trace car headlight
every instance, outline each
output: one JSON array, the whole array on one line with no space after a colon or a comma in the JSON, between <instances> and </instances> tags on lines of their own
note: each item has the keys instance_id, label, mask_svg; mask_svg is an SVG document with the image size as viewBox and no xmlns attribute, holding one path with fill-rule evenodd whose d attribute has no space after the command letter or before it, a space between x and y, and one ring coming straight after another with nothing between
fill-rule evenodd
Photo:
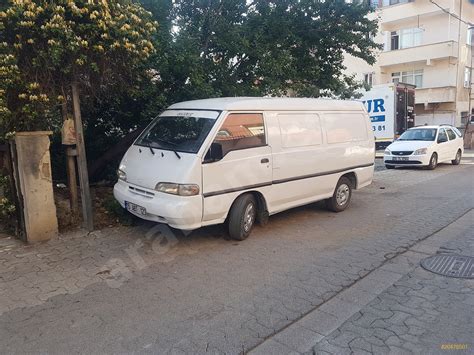
<instances>
[{"instance_id":1,"label":"car headlight","mask_svg":"<svg viewBox=\"0 0 474 355\"><path fill-rule=\"evenodd\" d=\"M425 155L427 152L427 148L422 148L415 150L414 155Z\"/></svg>"},{"instance_id":2,"label":"car headlight","mask_svg":"<svg viewBox=\"0 0 474 355\"><path fill-rule=\"evenodd\" d=\"M127 180L127 176L125 172L123 170L119 169L117 171L117 175L118 179L126 182Z\"/></svg>"},{"instance_id":3,"label":"car headlight","mask_svg":"<svg viewBox=\"0 0 474 355\"><path fill-rule=\"evenodd\" d=\"M384 154L385 155L391 155L391 151L389 149L385 149Z\"/></svg>"},{"instance_id":4,"label":"car headlight","mask_svg":"<svg viewBox=\"0 0 474 355\"><path fill-rule=\"evenodd\" d=\"M199 186L194 184L185 184L167 183L161 182L156 185L155 190L160 192L177 195L184 196L191 196L198 195L199 193Z\"/></svg>"}]
</instances>

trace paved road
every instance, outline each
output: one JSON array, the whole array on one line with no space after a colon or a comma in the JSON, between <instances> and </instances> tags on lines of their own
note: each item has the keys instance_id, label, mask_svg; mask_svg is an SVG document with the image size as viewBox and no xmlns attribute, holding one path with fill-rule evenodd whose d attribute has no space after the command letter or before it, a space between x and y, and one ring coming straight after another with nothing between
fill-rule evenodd
<instances>
[{"instance_id":1,"label":"paved road","mask_svg":"<svg viewBox=\"0 0 474 355\"><path fill-rule=\"evenodd\" d=\"M239 243L226 240L221 227L206 228L186 236L180 236L170 244L157 243L158 232L149 224L133 229L111 229L86 237L78 234L38 247L14 247L0 252L0 349L4 352L94 353L129 352L192 353L237 353L254 348L273 335L310 312L328 303L331 299L386 262L452 222L474 207L473 185L474 161L468 158L462 166L441 165L434 171L407 169L378 171L371 186L355 193L351 209L339 214L329 213L318 204L291 210L272 217L267 228L257 228L249 239Z\"/></svg>"}]
</instances>

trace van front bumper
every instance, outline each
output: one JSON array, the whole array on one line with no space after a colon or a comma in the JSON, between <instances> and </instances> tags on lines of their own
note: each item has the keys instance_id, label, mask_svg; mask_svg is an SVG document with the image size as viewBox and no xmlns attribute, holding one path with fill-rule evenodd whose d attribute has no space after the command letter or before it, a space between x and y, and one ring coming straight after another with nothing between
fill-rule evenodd
<instances>
[{"instance_id":1,"label":"van front bumper","mask_svg":"<svg viewBox=\"0 0 474 355\"><path fill-rule=\"evenodd\" d=\"M384 155L384 163L388 165L399 166L425 166L429 165L430 157L427 153L423 155L410 155L406 156L394 155ZM397 160L401 158L404 160Z\"/></svg>"},{"instance_id":2,"label":"van front bumper","mask_svg":"<svg viewBox=\"0 0 474 355\"><path fill-rule=\"evenodd\" d=\"M119 202L122 207L125 208L125 202L129 202L139 206L145 208L146 214L130 211L129 212L140 218L147 220L166 224L174 228L185 230L192 230L202 227L202 195L190 196L178 196L159 192L145 188L119 180L115 185L113 190L115 199Z\"/></svg>"}]
</instances>

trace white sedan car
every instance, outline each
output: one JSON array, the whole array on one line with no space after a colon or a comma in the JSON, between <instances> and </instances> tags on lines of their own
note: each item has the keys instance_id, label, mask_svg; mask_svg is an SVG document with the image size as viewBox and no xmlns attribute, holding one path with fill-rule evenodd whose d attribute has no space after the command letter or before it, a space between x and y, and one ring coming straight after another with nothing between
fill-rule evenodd
<instances>
[{"instance_id":1,"label":"white sedan car","mask_svg":"<svg viewBox=\"0 0 474 355\"><path fill-rule=\"evenodd\" d=\"M435 126L420 126L411 128L406 131L395 141L386 148L384 155L384 162L387 169L392 169L398 166L420 166L425 167L431 170L436 168L438 163L451 161L454 166L460 163L463 152L463 139L461 134L458 129L450 125L437 125Z\"/></svg>"}]
</instances>

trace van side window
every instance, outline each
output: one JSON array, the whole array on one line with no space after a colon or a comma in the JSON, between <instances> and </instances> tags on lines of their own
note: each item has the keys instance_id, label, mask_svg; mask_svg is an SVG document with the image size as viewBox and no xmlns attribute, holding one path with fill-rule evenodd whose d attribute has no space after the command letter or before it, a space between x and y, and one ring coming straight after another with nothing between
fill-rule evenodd
<instances>
[{"instance_id":1,"label":"van side window","mask_svg":"<svg viewBox=\"0 0 474 355\"><path fill-rule=\"evenodd\" d=\"M265 133L263 115L259 113L236 113L234 114L229 114L218 132L214 142L219 143L222 147L223 156L230 151L258 147L266 145Z\"/></svg>"},{"instance_id":2,"label":"van side window","mask_svg":"<svg viewBox=\"0 0 474 355\"><path fill-rule=\"evenodd\" d=\"M284 113L286 114L279 114L278 118L281 134L282 146L286 148L309 146L318 145L322 143L322 136L319 116L316 114L308 114L296 113L290 114Z\"/></svg>"},{"instance_id":3,"label":"van side window","mask_svg":"<svg viewBox=\"0 0 474 355\"><path fill-rule=\"evenodd\" d=\"M356 141L362 141L368 139L366 118L364 115L355 113L329 113L324 115L324 120L326 129L327 141L328 144L337 143L342 143Z\"/></svg>"},{"instance_id":4,"label":"van side window","mask_svg":"<svg viewBox=\"0 0 474 355\"><path fill-rule=\"evenodd\" d=\"M447 128L446 131L450 140L453 140L457 138L456 135L451 129Z\"/></svg>"}]
</instances>

